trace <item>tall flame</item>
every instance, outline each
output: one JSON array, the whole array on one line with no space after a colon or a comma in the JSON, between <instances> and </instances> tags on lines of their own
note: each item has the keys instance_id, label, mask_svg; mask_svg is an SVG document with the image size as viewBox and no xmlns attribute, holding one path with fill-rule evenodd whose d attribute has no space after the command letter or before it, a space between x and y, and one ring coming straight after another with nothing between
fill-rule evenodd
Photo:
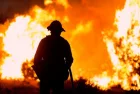
<instances>
[{"instance_id":1,"label":"tall flame","mask_svg":"<svg viewBox=\"0 0 140 94\"><path fill-rule=\"evenodd\" d=\"M47 30L39 24L37 22L33 21L32 20L30 16L18 16L17 18L16 16L15 22L10 23L10 25L7 30L6 32L6 36L4 38L4 50L8 52L9 56L5 58L4 62L5 62L3 66L2 64L2 78L23 78L22 71L21 73L22 63L26 60L30 60L32 59L38 44L39 40L44 36L47 34ZM10 44L9 42L10 40ZM38 32L39 31L41 32Z\"/></svg>"},{"instance_id":2,"label":"tall flame","mask_svg":"<svg viewBox=\"0 0 140 94\"><path fill-rule=\"evenodd\" d=\"M115 24L117 28L117 31L115 32L113 31L111 35L112 36L109 36L105 35L104 41L105 41L107 48L113 67L114 73L112 77L108 76L103 76L98 78L101 79L105 78L104 79L106 83L104 85L100 84L100 81L103 81L101 80L98 81L99 88L100 87L103 89L107 89L113 86L114 85L121 85L122 88L128 90L132 89L137 90L139 90L140 88L140 77L138 72L139 68L139 64L140 48L140 42L139 44L140 38L140 1L138 0L126 0L126 2L123 10L120 11L120 10L117 11L116 16ZM91 79L94 81L96 81L97 80L95 78Z\"/></svg>"}]
</instances>

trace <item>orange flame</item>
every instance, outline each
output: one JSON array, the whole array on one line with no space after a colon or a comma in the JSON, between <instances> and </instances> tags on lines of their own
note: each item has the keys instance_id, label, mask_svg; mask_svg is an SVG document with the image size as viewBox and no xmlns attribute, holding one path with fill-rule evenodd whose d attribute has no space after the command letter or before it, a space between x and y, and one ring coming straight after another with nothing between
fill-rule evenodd
<instances>
[{"instance_id":1,"label":"orange flame","mask_svg":"<svg viewBox=\"0 0 140 94\"><path fill-rule=\"evenodd\" d=\"M1 65L1 70L0 72L2 73L1 78L4 79L19 79L23 80L24 78L22 71L22 68L23 62L30 61L33 59L33 58L39 42L45 36L50 34L50 33L47 29L45 24L43 27L44 22L52 21L53 19L57 19L56 15L55 14L55 10L50 11L46 11L46 10L41 8L37 6L34 6L31 10L29 14L24 16L16 16L14 20L10 23L6 31L5 30L5 35L1 34L2 37L3 35L3 39L4 45L3 50L8 53L8 56L4 58L3 62L4 62L2 66ZM63 21L68 21L68 17L66 16L64 16Z\"/></svg>"},{"instance_id":2,"label":"orange flame","mask_svg":"<svg viewBox=\"0 0 140 94\"><path fill-rule=\"evenodd\" d=\"M139 81L140 77L137 71L139 67L139 61L140 49L139 45L140 25L140 12L139 14L140 8L140 1L138 0L126 0L126 3L123 10L119 11L119 9L116 14L116 19L115 24L117 27L118 31L114 32L113 33L112 37L110 38L106 36L105 39L105 44L106 42L108 52L110 56L111 62L112 62L114 71L115 71L113 77L118 78L115 80L116 79L112 79L114 84L114 82L121 85L122 88L128 90L132 89L136 90L140 89L140 83ZM110 83L112 83L111 81Z\"/></svg>"},{"instance_id":3,"label":"orange flame","mask_svg":"<svg viewBox=\"0 0 140 94\"><path fill-rule=\"evenodd\" d=\"M139 45L140 33L140 1L138 0L126 0L126 2L123 10L118 10L116 14L115 22L116 28L117 26L117 31L112 30L111 33L109 31L110 36L108 35L104 35L104 42L106 43L107 49L108 52L112 63L113 69L114 74L110 76L108 72L106 71L101 74L102 75L91 77L87 77L90 83L93 83L93 86L98 86L100 89L105 90L109 89L113 86L117 85L121 85L122 89L128 90L132 89L136 90L140 89L140 80L139 82L140 77L137 71L139 67L139 61L140 49ZM2 73L1 78L4 79L25 79L21 70L22 68L23 62L32 60L39 42L41 38L46 37L44 36L50 34L48 30L46 28L46 24L51 21L55 19L62 19L63 23L68 22L70 21L68 16L66 15L65 15L61 18L56 15L56 11L52 9L48 11L37 6L34 6L31 10L29 14L24 16L16 16L14 20L8 24L8 27L4 34L0 34L0 35L3 39L4 45L3 50L9 54L5 57L2 65L0 71ZM91 31L91 27L93 27L93 22L88 20L85 24L81 23L80 22L77 26L76 24L76 31L75 29L72 33L71 41L77 35L81 33L87 33ZM67 1L68 0L56 0L57 3L61 5L66 9L70 7L70 6ZM79 68L79 74L75 75L76 79L80 76L85 76L82 68ZM48 5L53 3L55 1L51 0L45 0L45 5Z\"/></svg>"},{"instance_id":4,"label":"orange flame","mask_svg":"<svg viewBox=\"0 0 140 94\"><path fill-rule=\"evenodd\" d=\"M2 78L23 78L22 72L21 71L22 63L26 60L31 60L33 57L35 53L35 51L39 42L41 38L47 34L47 29L46 29L39 24L35 21L32 21L31 17L29 16L18 16L17 18L16 16L15 22L10 23L10 24L6 32L6 34L4 38L4 49L7 53L8 51L9 56L5 58L4 62L5 62L2 66ZM9 42L10 40L10 44Z\"/></svg>"}]
</instances>

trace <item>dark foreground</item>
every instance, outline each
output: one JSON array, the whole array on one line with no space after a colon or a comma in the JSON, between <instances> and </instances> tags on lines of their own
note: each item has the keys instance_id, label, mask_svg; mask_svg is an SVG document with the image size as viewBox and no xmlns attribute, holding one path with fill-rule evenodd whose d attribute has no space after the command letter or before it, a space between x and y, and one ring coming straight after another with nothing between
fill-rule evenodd
<instances>
[{"instance_id":1,"label":"dark foreground","mask_svg":"<svg viewBox=\"0 0 140 94\"><path fill-rule=\"evenodd\" d=\"M105 91L100 90L96 87L92 87L91 85L87 85L86 82L86 80L82 79L80 79L74 82L75 87L74 91L71 87L71 85L70 81L67 81L65 84L65 91L64 89L65 94L140 94L140 91L132 91L134 90L128 91L123 90L118 86L112 88L112 89ZM24 82L18 81L7 81L1 80L0 83L0 94L39 94L39 90L38 83L36 83L32 81L22 81Z\"/></svg>"}]
</instances>

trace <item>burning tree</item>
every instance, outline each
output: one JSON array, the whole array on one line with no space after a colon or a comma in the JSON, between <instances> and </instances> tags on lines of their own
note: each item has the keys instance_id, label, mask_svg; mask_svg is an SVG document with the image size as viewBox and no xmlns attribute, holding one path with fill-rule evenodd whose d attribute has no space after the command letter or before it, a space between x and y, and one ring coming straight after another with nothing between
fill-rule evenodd
<instances>
[{"instance_id":1,"label":"burning tree","mask_svg":"<svg viewBox=\"0 0 140 94\"><path fill-rule=\"evenodd\" d=\"M140 79L139 75L140 63L140 26L140 12L139 14L140 8L140 1L138 0L126 0L126 3L123 10L119 11L118 9L116 16L115 24L117 28L117 31L113 31L110 37L105 36L105 42L107 46L110 57L113 65L114 73L114 77L118 79L114 79L114 81L121 85L123 89L128 89L126 90L133 89L140 89Z\"/></svg>"}]
</instances>

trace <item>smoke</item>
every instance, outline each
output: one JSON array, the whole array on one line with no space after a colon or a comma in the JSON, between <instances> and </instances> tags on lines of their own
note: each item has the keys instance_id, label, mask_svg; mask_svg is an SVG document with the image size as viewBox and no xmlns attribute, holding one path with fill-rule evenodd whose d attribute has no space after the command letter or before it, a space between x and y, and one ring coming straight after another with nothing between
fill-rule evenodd
<instances>
[{"instance_id":1,"label":"smoke","mask_svg":"<svg viewBox=\"0 0 140 94\"><path fill-rule=\"evenodd\" d=\"M37 5L43 7L44 5L44 0L0 0L0 15L2 15L8 18L12 17L16 14L21 14L26 13L29 9L35 5Z\"/></svg>"},{"instance_id":2,"label":"smoke","mask_svg":"<svg viewBox=\"0 0 140 94\"><path fill-rule=\"evenodd\" d=\"M98 74L105 70L110 69L111 65L109 57L107 53L106 47L103 41L102 31L109 28L113 28L113 24L115 16L115 13L117 9L122 9L124 5L125 1L126 0L49 0L53 2L44 4L44 0L1 0L0 3L0 14L3 14L6 18L12 17L16 14L27 13L29 9L36 5L43 8L47 10L55 10L56 15L60 17L60 18L65 16L69 17L67 23L63 24L64 29L65 27L66 32L62 34L69 41L71 45L74 58L74 60L73 69L78 71L77 72L82 71L83 71L83 75L89 75L90 72L92 77L93 74ZM75 74L77 74L76 71L75 72ZM86 73L89 72L88 74Z\"/></svg>"}]
</instances>

